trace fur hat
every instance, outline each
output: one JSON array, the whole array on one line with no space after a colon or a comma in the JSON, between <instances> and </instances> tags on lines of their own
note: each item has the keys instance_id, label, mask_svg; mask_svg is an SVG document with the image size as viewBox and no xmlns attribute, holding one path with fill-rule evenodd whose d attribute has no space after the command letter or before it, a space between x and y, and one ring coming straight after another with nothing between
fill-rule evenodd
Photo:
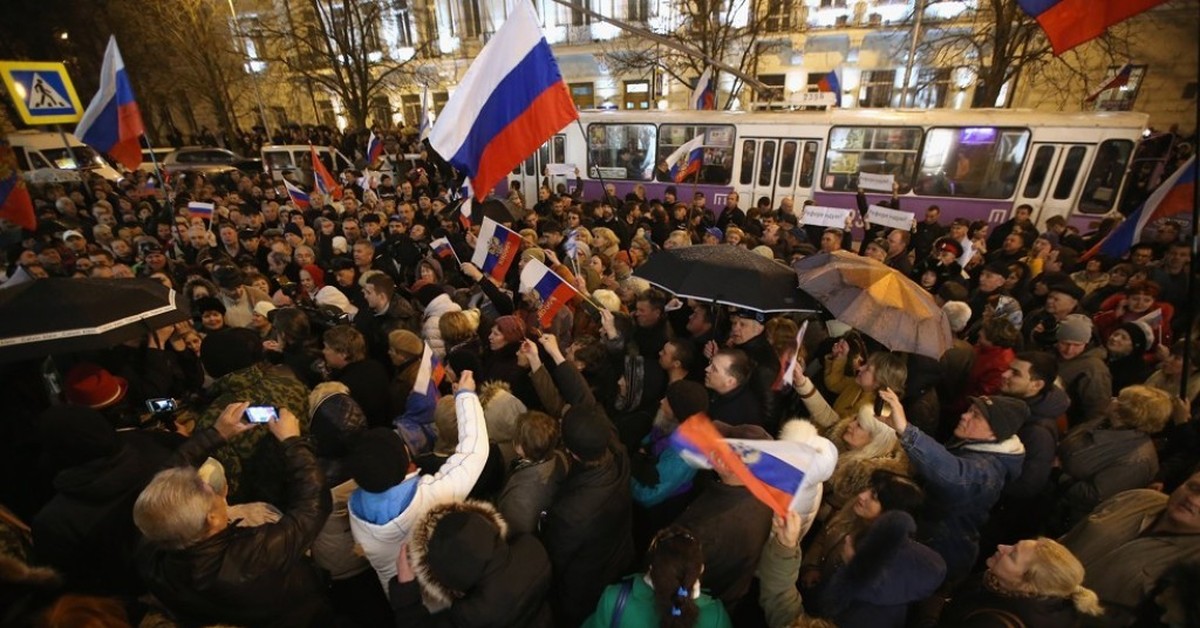
<instances>
[{"instance_id":1,"label":"fur hat","mask_svg":"<svg viewBox=\"0 0 1200 628\"><path fill-rule=\"evenodd\" d=\"M506 542L507 524L493 505L482 501L466 500L441 504L431 508L413 529L408 546L409 559L423 592L441 606L448 606L455 600L463 597L481 581L489 571L489 564Z\"/></svg>"},{"instance_id":2,"label":"fur hat","mask_svg":"<svg viewBox=\"0 0 1200 628\"><path fill-rule=\"evenodd\" d=\"M666 390L666 400L677 421L683 421L695 414L708 411L709 405L709 399L707 389L697 382L684 379L670 384Z\"/></svg>"},{"instance_id":3,"label":"fur hat","mask_svg":"<svg viewBox=\"0 0 1200 628\"><path fill-rule=\"evenodd\" d=\"M1153 329L1149 325L1144 322L1136 320L1119 325L1117 329L1125 330L1131 339L1133 344L1133 350L1132 355L1140 355L1146 352L1153 344L1155 340L1155 334Z\"/></svg>"},{"instance_id":4,"label":"fur hat","mask_svg":"<svg viewBox=\"0 0 1200 628\"><path fill-rule=\"evenodd\" d=\"M517 417L528 411L526 405L512 394L508 383L500 381L491 381L484 384L481 389L479 395L480 402L483 407L489 439L495 442L509 442L515 437Z\"/></svg>"},{"instance_id":5,"label":"fur hat","mask_svg":"<svg viewBox=\"0 0 1200 628\"><path fill-rule=\"evenodd\" d=\"M1093 330L1093 324L1090 318L1085 315L1079 314L1071 314L1059 323L1056 332L1056 340L1063 342L1070 342L1087 343L1091 341Z\"/></svg>"},{"instance_id":6,"label":"fur hat","mask_svg":"<svg viewBox=\"0 0 1200 628\"><path fill-rule=\"evenodd\" d=\"M948 301L943 305L942 310L946 315L952 332L957 333L962 331L967 325L972 315L972 311L969 305L961 301Z\"/></svg>"},{"instance_id":7,"label":"fur hat","mask_svg":"<svg viewBox=\"0 0 1200 628\"><path fill-rule=\"evenodd\" d=\"M616 313L621 310L621 302L619 296L613 291L606 289L598 289L592 293L593 299L603 307L611 312Z\"/></svg>"},{"instance_id":8,"label":"fur hat","mask_svg":"<svg viewBox=\"0 0 1200 628\"><path fill-rule=\"evenodd\" d=\"M363 490L373 493L381 493L401 483L407 475L410 461L407 448L403 440L394 430L383 427L376 427L361 433L354 441L345 462L351 476Z\"/></svg>"},{"instance_id":9,"label":"fur hat","mask_svg":"<svg viewBox=\"0 0 1200 628\"><path fill-rule=\"evenodd\" d=\"M1028 404L1022 400L1005 396L982 396L968 398L986 419L996 437L996 441L1004 441L1016 434L1019 429L1028 419L1030 414Z\"/></svg>"},{"instance_id":10,"label":"fur hat","mask_svg":"<svg viewBox=\"0 0 1200 628\"><path fill-rule=\"evenodd\" d=\"M1084 290L1072 281L1066 281L1048 285L1048 292L1056 292L1070 297L1077 301L1082 300L1084 296Z\"/></svg>"},{"instance_id":11,"label":"fur hat","mask_svg":"<svg viewBox=\"0 0 1200 628\"><path fill-rule=\"evenodd\" d=\"M410 331L401 329L396 331L395 335L397 348L406 355L410 357L418 357L422 355L424 350L424 343L417 335ZM389 337L389 345L391 341Z\"/></svg>"},{"instance_id":12,"label":"fur hat","mask_svg":"<svg viewBox=\"0 0 1200 628\"><path fill-rule=\"evenodd\" d=\"M861 407L857 414L856 419L860 427L870 435L871 440L861 451L863 458L873 458L885 455L892 451L898 441L895 431L875 416L873 404L868 404ZM885 406L884 413L890 413L890 409Z\"/></svg>"},{"instance_id":13,"label":"fur hat","mask_svg":"<svg viewBox=\"0 0 1200 628\"><path fill-rule=\"evenodd\" d=\"M201 360L206 371L214 380L230 373L244 369L258 362L262 354L262 344L257 332L248 328L225 328L209 334L203 339L201 347Z\"/></svg>"}]
</instances>

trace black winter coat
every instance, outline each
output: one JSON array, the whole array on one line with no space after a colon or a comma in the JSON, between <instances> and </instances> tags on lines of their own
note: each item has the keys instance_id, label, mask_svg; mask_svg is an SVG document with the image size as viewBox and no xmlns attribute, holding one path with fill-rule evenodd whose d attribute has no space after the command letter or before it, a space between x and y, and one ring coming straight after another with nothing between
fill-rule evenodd
<instances>
[{"instance_id":1,"label":"black winter coat","mask_svg":"<svg viewBox=\"0 0 1200 628\"><path fill-rule=\"evenodd\" d=\"M729 606L741 599L748 591L771 527L772 512L770 508L758 500L745 487L725 485L710 475L712 479L675 522L689 530L701 543L704 553L704 572L701 578L702 587Z\"/></svg>"}]
</instances>

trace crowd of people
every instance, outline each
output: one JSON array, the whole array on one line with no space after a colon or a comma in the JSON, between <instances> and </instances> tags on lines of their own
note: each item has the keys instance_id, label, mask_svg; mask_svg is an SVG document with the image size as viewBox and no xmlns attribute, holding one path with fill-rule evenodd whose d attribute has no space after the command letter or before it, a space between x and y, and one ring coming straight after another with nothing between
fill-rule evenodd
<instances>
[{"instance_id":1,"label":"crowd of people","mask_svg":"<svg viewBox=\"0 0 1200 628\"><path fill-rule=\"evenodd\" d=\"M379 181L346 170L335 193L298 209L278 181L251 173L218 185L199 176L179 177L170 200L141 193L143 178L36 189L39 228L7 248L9 283L53 277L155 279L185 295L191 318L108 350L54 356L62 399L54 397L40 361L7 365L2 444L6 480L0 499L0 622L5 625L284 626L1188 626L1200 625L1200 453L1195 401L1200 371L1182 358L1199 334L1187 299L1191 249L1177 224L1165 223L1121 259L1081 258L1096 240L1051 217L1040 230L1025 205L999 226L957 219L946 225L932 206L910 230L868 226L856 244L852 231L803 225L789 199L708 207L704 196L648 198L642 187L619 199L610 185L598 199L564 184L477 205L469 227L460 219L445 169L425 161ZM797 313L772 315L673 298L632 272L661 250L699 245L740 246L785 265L821 252L854 250L914 279L942 306L955 340L940 358L896 352L840 322ZM781 442L805 453L804 481L787 516L776 514L725 464L697 468L674 439L682 421L706 413L724 438ZM470 264L483 214L511 226L523 239L518 261L499 279ZM520 291L519 270L532 260L544 263L580 292L543 327L537 293ZM195 201L215 204L211 219L188 212ZM255 411L274 413L264 424L246 420ZM434 250L445 237L454 252Z\"/></svg>"}]
</instances>

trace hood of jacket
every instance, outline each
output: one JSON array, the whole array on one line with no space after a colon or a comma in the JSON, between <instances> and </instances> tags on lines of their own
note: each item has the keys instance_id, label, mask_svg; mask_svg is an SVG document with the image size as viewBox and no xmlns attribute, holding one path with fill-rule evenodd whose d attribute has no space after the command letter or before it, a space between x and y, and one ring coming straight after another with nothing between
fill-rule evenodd
<instances>
[{"instance_id":1,"label":"hood of jacket","mask_svg":"<svg viewBox=\"0 0 1200 628\"><path fill-rule=\"evenodd\" d=\"M456 311L462 311L462 307L452 300L449 294L443 293L434 298L426 307L424 311L425 318L434 317L439 317L449 312Z\"/></svg>"},{"instance_id":2,"label":"hood of jacket","mask_svg":"<svg viewBox=\"0 0 1200 628\"><path fill-rule=\"evenodd\" d=\"M494 562L505 560L508 555L505 539L508 531L507 524L495 507L485 501L467 500L439 505L431 509L414 528L408 544L409 559L422 589L428 596L441 605L448 606L455 600L465 596L469 590L447 581L446 572L451 566L441 552L431 546L440 523L452 514L474 514L490 522L495 539L468 538L466 529L441 532L436 540L437 545L453 544L460 551L460 560L454 561L462 566L472 563L482 570L483 576L494 569Z\"/></svg>"},{"instance_id":3,"label":"hood of jacket","mask_svg":"<svg viewBox=\"0 0 1200 628\"><path fill-rule=\"evenodd\" d=\"M1030 410L1030 421L1049 419L1055 419L1065 413L1069 407L1071 402L1069 396L1063 389L1056 385L1052 385L1037 396L1025 400Z\"/></svg>"}]
</instances>

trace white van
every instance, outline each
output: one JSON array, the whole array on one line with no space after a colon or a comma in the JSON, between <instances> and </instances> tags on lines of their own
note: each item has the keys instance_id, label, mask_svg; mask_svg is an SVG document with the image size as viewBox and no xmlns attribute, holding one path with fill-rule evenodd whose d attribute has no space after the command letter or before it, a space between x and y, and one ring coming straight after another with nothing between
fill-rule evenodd
<instances>
[{"instance_id":1,"label":"white van","mask_svg":"<svg viewBox=\"0 0 1200 628\"><path fill-rule=\"evenodd\" d=\"M66 142L70 147L69 152L64 142L64 134L56 132L24 130L8 134L7 139L14 151L18 166L29 183L78 183L84 181L83 172L95 174L115 183L122 178L121 173L108 162L103 156L70 133L65 134Z\"/></svg>"},{"instance_id":2,"label":"white van","mask_svg":"<svg viewBox=\"0 0 1200 628\"><path fill-rule=\"evenodd\" d=\"M310 145L264 145L260 151L264 170L276 181L282 181L286 175L289 180L309 187L314 183ZM354 167L354 162L339 151L328 147L316 146L316 152L327 170L337 179L343 170Z\"/></svg>"}]
</instances>

